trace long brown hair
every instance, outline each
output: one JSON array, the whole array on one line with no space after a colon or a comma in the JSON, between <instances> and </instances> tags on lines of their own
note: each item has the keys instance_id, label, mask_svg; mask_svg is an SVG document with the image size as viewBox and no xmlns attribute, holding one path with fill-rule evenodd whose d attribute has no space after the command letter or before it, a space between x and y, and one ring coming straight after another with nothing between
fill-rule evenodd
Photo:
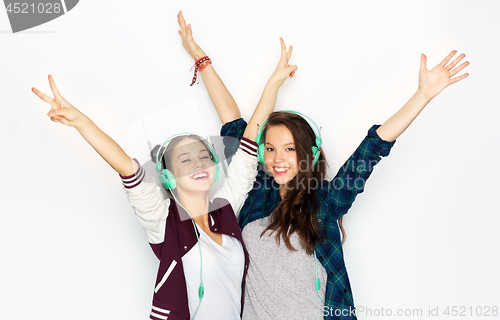
<instances>
[{"instance_id":1,"label":"long brown hair","mask_svg":"<svg viewBox=\"0 0 500 320\"><path fill-rule=\"evenodd\" d=\"M316 213L319 207L315 194L316 189L325 178L327 165L325 155L321 153L318 161L313 168L312 146L315 146L316 135L307 121L299 115L286 112L273 112L269 117L263 130L264 144L268 127L284 125L290 131L293 137L297 156L298 174L286 184L287 192L282 201L271 215L270 225L262 232L261 237L268 229L276 233L276 240L279 246L281 238L289 250L297 250L290 244L290 237L295 231L299 236L301 246L306 250L307 254L312 254L316 246L321 239L317 225ZM343 237L342 244L346 238L341 217L338 222ZM313 184L316 188L310 188Z\"/></svg>"}]
</instances>

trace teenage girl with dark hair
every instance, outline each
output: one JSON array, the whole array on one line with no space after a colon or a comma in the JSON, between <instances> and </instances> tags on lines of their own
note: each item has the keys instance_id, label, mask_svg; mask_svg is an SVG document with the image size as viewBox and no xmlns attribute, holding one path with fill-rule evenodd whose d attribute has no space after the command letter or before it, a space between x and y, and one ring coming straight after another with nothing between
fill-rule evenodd
<instances>
[{"instance_id":1,"label":"teenage girl with dark hair","mask_svg":"<svg viewBox=\"0 0 500 320\"><path fill-rule=\"evenodd\" d=\"M468 65L467 61L455 67L466 55L462 54L451 61L457 51L453 51L439 64L431 70L426 69L426 56L421 54L418 87L415 93L404 106L383 124L372 126L358 148L339 170L335 178L330 182L325 180L326 165L324 156L321 152L321 137L316 125L305 116L288 112L273 112L278 91L285 78L278 79L275 72L268 82L248 127L240 121L224 124L220 134L239 138L242 132L259 132L257 138L259 158L267 171L259 170L257 179L240 213L239 222L250 259L245 291L244 320L269 319L356 319L353 296L343 257L341 235L343 235L342 218L351 206L358 194L363 192L366 181L381 157L388 155L396 140L430 101L446 87L467 77L468 73L451 78ZM289 56L282 41L282 69L292 73L297 67L288 65ZM255 122L263 125L251 127Z\"/></svg>"},{"instance_id":2,"label":"teenage girl with dark hair","mask_svg":"<svg viewBox=\"0 0 500 320\"><path fill-rule=\"evenodd\" d=\"M53 122L76 128L81 135L120 176L127 196L146 232L149 243L160 262L154 292L150 318L156 320L205 319L240 319L245 275L248 267L248 258L236 217L248 193L251 189L257 173L257 164L255 144L255 132L245 131L239 148L232 160L224 185L215 194L213 201L209 201L209 191L217 177L218 158L208 142L196 135L182 135L167 139L162 146L158 145L151 154L163 186L170 190L175 199L164 199L159 186L137 161L126 154L119 145L103 132L85 115L65 100L59 92L52 77L48 76L54 99L33 88L34 93L52 106L47 114ZM208 58L198 46L190 48L187 44L188 36L192 39L190 26L186 27L181 12L178 17L183 45L196 61L196 71L201 73L212 101L224 123L240 118L239 109L213 68Z\"/></svg>"}]
</instances>

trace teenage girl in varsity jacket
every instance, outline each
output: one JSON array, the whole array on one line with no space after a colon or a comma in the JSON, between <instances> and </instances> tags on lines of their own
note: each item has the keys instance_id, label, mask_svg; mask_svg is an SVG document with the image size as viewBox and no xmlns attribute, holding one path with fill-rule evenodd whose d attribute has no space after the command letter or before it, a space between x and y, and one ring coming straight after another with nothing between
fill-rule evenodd
<instances>
[{"instance_id":1,"label":"teenage girl in varsity jacket","mask_svg":"<svg viewBox=\"0 0 500 320\"><path fill-rule=\"evenodd\" d=\"M240 212L239 221L250 258L250 264L246 280L243 320L306 319L356 319L353 297L343 258L341 234L345 236L342 226L342 217L348 210L359 193L363 192L365 184L373 169L383 156L387 156L396 140L430 101L447 86L466 78L468 74L451 78L466 66L468 62L457 65L466 55L460 55L451 61L457 51L453 51L439 64L431 70L426 69L426 55L421 55L418 87L415 93L405 105L382 125L374 125L354 153L340 169L332 181L325 181L326 163L321 148L322 143L319 130L313 121L304 116L291 112L273 112L279 87L283 84L272 77L268 82L248 127L240 120L228 123L221 129L221 135L239 137L244 130L260 131L256 139L258 146L258 157L267 171L259 170L255 184ZM254 123L260 123L260 127L248 128Z\"/></svg>"},{"instance_id":2,"label":"teenage girl in varsity jacket","mask_svg":"<svg viewBox=\"0 0 500 320\"><path fill-rule=\"evenodd\" d=\"M209 202L209 191L217 176L217 156L208 143L196 135L174 137L152 151L152 160L156 163L163 186L171 190L176 199L164 199L160 189L153 178L146 173L137 160L129 157L120 146L97 127L91 120L62 97L52 78L49 74L49 81L54 99L33 88L34 93L52 106L48 114L52 121L76 128L84 138L121 177L126 194L146 232L150 244L160 263L154 291L153 302L150 318L155 320L198 319L240 319L241 314L244 282L248 266L248 257L237 221L236 216L253 185L257 171L255 131L244 132L240 146L231 163L224 184L214 197L214 201ZM231 122L240 117L238 107L209 62L204 59L204 64L199 66L209 94L223 123ZM192 38L190 25L187 28L180 12L178 16L183 46L196 61L205 55ZM250 122L252 127L257 127L256 123Z\"/></svg>"}]
</instances>

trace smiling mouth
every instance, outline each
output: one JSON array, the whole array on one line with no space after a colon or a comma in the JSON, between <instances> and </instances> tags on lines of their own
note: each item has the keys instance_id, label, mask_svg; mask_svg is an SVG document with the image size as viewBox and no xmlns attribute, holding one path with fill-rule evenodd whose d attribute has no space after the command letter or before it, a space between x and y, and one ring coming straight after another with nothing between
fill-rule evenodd
<instances>
[{"instance_id":1,"label":"smiling mouth","mask_svg":"<svg viewBox=\"0 0 500 320\"><path fill-rule=\"evenodd\" d=\"M208 179L208 172L204 171L200 171L202 172L198 172L192 175L191 178L195 180L204 180Z\"/></svg>"},{"instance_id":2,"label":"smiling mouth","mask_svg":"<svg viewBox=\"0 0 500 320\"><path fill-rule=\"evenodd\" d=\"M291 168L279 167L273 167L273 169L276 175L282 175L286 174L289 170Z\"/></svg>"}]
</instances>

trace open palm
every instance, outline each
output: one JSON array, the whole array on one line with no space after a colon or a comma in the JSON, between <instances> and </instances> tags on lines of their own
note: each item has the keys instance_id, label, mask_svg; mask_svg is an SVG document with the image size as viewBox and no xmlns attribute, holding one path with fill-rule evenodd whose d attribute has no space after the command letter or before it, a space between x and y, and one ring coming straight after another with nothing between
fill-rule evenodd
<instances>
[{"instance_id":1,"label":"open palm","mask_svg":"<svg viewBox=\"0 0 500 320\"><path fill-rule=\"evenodd\" d=\"M186 23L181 10L179 12L178 16L177 14L179 27L182 28L178 32L182 39L182 44L185 49L190 55L194 60L197 60L197 53L201 52L201 49L194 40L192 33L191 23L186 26Z\"/></svg>"},{"instance_id":2,"label":"open palm","mask_svg":"<svg viewBox=\"0 0 500 320\"><path fill-rule=\"evenodd\" d=\"M464 68L469 65L468 60L455 68L455 67L465 56L465 54L461 54L450 63L448 63L457 52L455 49L440 63L429 71L426 67L427 57L423 54L421 55L421 59L419 75L419 90L427 97L431 99L441 92L444 88L465 78L470 74L467 73L455 78L451 78Z\"/></svg>"}]
</instances>

